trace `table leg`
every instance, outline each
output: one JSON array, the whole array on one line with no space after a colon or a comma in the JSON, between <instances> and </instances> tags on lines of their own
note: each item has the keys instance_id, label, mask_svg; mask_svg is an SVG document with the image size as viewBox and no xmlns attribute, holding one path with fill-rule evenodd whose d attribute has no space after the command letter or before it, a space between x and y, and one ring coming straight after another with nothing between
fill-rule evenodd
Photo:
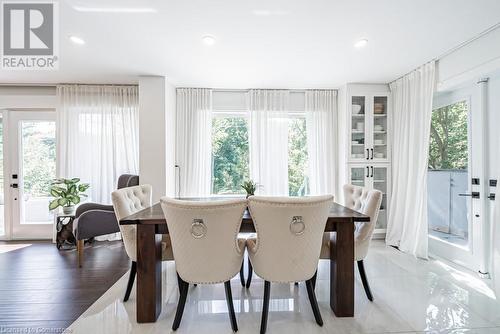
<instances>
[{"instance_id":1,"label":"table leg","mask_svg":"<svg viewBox=\"0 0 500 334\"><path fill-rule=\"evenodd\" d=\"M338 223L336 226L336 233L331 233L330 250L331 250L330 259L330 306L337 317L354 317L354 223Z\"/></svg>"},{"instance_id":2,"label":"table leg","mask_svg":"<svg viewBox=\"0 0 500 334\"><path fill-rule=\"evenodd\" d=\"M155 234L155 225L143 224L145 225L137 225L137 287L136 291L137 307L137 323L155 322L161 312L162 284L161 273L162 269L161 252L161 235Z\"/></svg>"}]
</instances>

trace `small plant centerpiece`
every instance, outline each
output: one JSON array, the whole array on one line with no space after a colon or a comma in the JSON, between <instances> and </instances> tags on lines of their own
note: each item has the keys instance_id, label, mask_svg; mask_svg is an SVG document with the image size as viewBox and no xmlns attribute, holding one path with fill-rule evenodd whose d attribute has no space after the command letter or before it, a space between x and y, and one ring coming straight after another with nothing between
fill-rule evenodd
<instances>
[{"instance_id":1,"label":"small plant centerpiece","mask_svg":"<svg viewBox=\"0 0 500 334\"><path fill-rule=\"evenodd\" d=\"M247 180L246 182L245 180L241 186L246 192L246 197L252 196L255 195L255 192L258 187L259 187L258 183L257 183L252 180Z\"/></svg>"},{"instance_id":2,"label":"small plant centerpiece","mask_svg":"<svg viewBox=\"0 0 500 334\"><path fill-rule=\"evenodd\" d=\"M55 198L49 203L49 210L53 210L61 206L64 214L72 214L75 208L76 204L80 203L81 199L88 197L84 192L88 189L90 185L85 183L81 183L79 178L64 179L66 178L59 178L52 181L50 189L50 195Z\"/></svg>"}]
</instances>

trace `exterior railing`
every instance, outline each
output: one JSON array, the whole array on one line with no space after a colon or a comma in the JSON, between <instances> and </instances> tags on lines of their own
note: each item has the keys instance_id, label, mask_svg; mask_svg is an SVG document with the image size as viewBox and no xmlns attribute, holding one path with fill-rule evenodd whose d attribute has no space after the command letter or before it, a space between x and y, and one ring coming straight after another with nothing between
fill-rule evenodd
<instances>
[{"instance_id":1,"label":"exterior railing","mask_svg":"<svg viewBox=\"0 0 500 334\"><path fill-rule=\"evenodd\" d=\"M468 193L468 174L467 170L428 170L428 214L429 230L435 231L452 235L460 238L467 239L468 235L468 215L470 203L470 197L465 197L459 196L459 193Z\"/></svg>"}]
</instances>

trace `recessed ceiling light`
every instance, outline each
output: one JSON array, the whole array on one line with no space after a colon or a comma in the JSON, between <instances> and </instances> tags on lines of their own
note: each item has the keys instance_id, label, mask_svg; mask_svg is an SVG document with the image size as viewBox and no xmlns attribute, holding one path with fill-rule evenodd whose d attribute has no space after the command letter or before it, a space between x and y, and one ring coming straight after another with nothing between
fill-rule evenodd
<instances>
[{"instance_id":1,"label":"recessed ceiling light","mask_svg":"<svg viewBox=\"0 0 500 334\"><path fill-rule=\"evenodd\" d=\"M215 44L215 37L211 35L206 35L202 37L203 42L207 45L211 45Z\"/></svg>"},{"instance_id":2,"label":"recessed ceiling light","mask_svg":"<svg viewBox=\"0 0 500 334\"><path fill-rule=\"evenodd\" d=\"M357 41L354 45L354 47L359 48L361 48L367 45L368 41L367 39L361 39Z\"/></svg>"},{"instance_id":3,"label":"recessed ceiling light","mask_svg":"<svg viewBox=\"0 0 500 334\"><path fill-rule=\"evenodd\" d=\"M74 44L83 45L85 44L85 42L82 38L72 35L73 36L69 36L69 38Z\"/></svg>"},{"instance_id":4,"label":"recessed ceiling light","mask_svg":"<svg viewBox=\"0 0 500 334\"><path fill-rule=\"evenodd\" d=\"M156 9L147 7L137 7L133 8L121 7L91 7L75 6L73 7L76 11L85 12L89 12L112 13L156 13L157 11Z\"/></svg>"}]
</instances>

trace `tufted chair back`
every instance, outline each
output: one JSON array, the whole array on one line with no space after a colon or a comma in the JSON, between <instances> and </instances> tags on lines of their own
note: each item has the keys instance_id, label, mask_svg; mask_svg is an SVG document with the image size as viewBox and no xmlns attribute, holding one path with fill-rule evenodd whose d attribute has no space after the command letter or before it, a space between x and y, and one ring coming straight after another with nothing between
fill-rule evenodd
<instances>
[{"instance_id":1,"label":"tufted chair back","mask_svg":"<svg viewBox=\"0 0 500 334\"><path fill-rule=\"evenodd\" d=\"M370 222L356 222L355 239L355 257L357 261L364 259L367 254L369 246L377 220L382 200L382 193L378 190L372 190L362 187L347 184L343 186L345 202L345 206L349 208L370 216Z\"/></svg>"},{"instance_id":2,"label":"tufted chair back","mask_svg":"<svg viewBox=\"0 0 500 334\"><path fill-rule=\"evenodd\" d=\"M115 213L118 221L134 213L151 206L152 202L152 189L151 185L140 185L136 186L124 188L117 190L112 193L112 201ZM126 251L131 261L136 261L137 252L136 249L136 225L119 225Z\"/></svg>"},{"instance_id":3,"label":"tufted chair back","mask_svg":"<svg viewBox=\"0 0 500 334\"><path fill-rule=\"evenodd\" d=\"M215 201L191 201L177 200L166 197L161 197L161 205L166 219L171 241L177 272L184 281L195 284L210 284L228 281L238 273L242 265L245 243L245 239L239 240L238 237L243 215L247 206L246 199Z\"/></svg>"},{"instance_id":4,"label":"tufted chair back","mask_svg":"<svg viewBox=\"0 0 500 334\"><path fill-rule=\"evenodd\" d=\"M249 200L249 208L257 234L257 239L248 239L247 244L250 258L253 268L257 275L267 281L274 282L295 282L309 280L316 273L322 242L322 237L333 201L333 196L289 197L271 197L251 196Z\"/></svg>"}]
</instances>

